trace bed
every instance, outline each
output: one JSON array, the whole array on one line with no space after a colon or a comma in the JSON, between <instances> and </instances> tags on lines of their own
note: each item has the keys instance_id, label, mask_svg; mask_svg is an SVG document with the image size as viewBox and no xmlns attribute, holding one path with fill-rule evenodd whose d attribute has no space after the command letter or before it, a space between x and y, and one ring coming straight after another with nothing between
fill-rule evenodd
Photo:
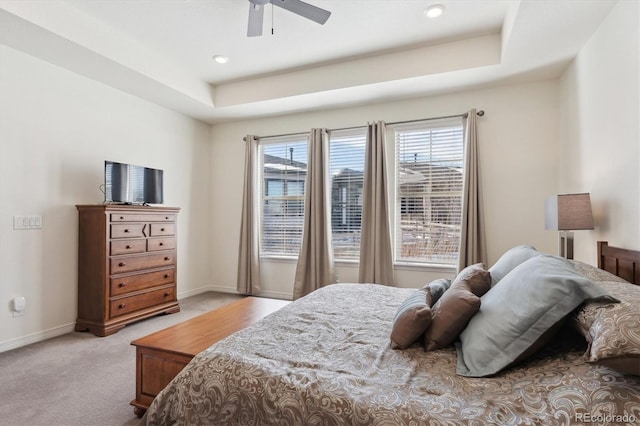
<instances>
[{"instance_id":1,"label":"bed","mask_svg":"<svg viewBox=\"0 0 640 426\"><path fill-rule=\"evenodd\" d=\"M640 288L607 271L578 262L572 262L577 272L597 284L620 302L584 303L572 311L555 335L530 357L485 378L459 374L459 348L452 346L426 352L420 342L401 350L391 348L389 342L394 316L401 304L417 290L368 284L334 284L316 291L217 343L196 356L156 398L147 412L147 424L317 425L524 424L636 423L640 417L640 377L624 370L640 366L640 347L625 337L637 338L640 326L636 310L640 304ZM640 261L640 252L615 248L599 243L599 263L615 273L621 264L624 276L634 281ZM631 331L613 346L624 349L622 354L603 346L601 332L617 333L618 325L607 328L607 321L625 316L626 325ZM574 325L583 324L582 335Z\"/></svg>"}]
</instances>

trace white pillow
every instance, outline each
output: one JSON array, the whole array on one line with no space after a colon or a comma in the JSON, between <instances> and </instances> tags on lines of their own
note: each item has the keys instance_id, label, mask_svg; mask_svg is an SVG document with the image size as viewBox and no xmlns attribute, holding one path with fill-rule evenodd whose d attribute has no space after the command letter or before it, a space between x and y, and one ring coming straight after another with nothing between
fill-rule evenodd
<instances>
[{"instance_id":1,"label":"white pillow","mask_svg":"<svg viewBox=\"0 0 640 426\"><path fill-rule=\"evenodd\" d=\"M533 246L527 245L520 245L512 248L503 254L500 258L489 270L492 279L491 286L494 286L513 269L522 263L535 256L543 254L539 252Z\"/></svg>"}]
</instances>

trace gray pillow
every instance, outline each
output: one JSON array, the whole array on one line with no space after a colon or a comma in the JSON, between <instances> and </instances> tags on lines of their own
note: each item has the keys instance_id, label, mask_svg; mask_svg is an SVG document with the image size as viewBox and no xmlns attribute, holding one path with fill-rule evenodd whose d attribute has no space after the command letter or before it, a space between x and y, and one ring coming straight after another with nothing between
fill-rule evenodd
<instances>
[{"instance_id":1,"label":"gray pillow","mask_svg":"<svg viewBox=\"0 0 640 426\"><path fill-rule=\"evenodd\" d=\"M535 249L535 247L528 245L520 245L512 248L503 254L500 258L489 270L491 277L491 287L495 286L496 284L512 270L519 265L532 257L541 255L541 253Z\"/></svg>"},{"instance_id":2,"label":"gray pillow","mask_svg":"<svg viewBox=\"0 0 640 426\"><path fill-rule=\"evenodd\" d=\"M429 306L433 307L443 294L450 288L451 284L451 280L445 278L441 278L433 281L423 287L423 290L427 290L427 302Z\"/></svg>"},{"instance_id":3,"label":"gray pillow","mask_svg":"<svg viewBox=\"0 0 640 426\"><path fill-rule=\"evenodd\" d=\"M475 377L483 377L495 374L515 361L524 359L520 356L541 338L553 326L586 300L607 297L609 293L585 277L577 273L569 261L558 257L547 255L537 255L517 266L494 287L482 297L480 310L471 320L460 336L460 341L456 346L458 356L457 373L462 376Z\"/></svg>"},{"instance_id":4,"label":"gray pillow","mask_svg":"<svg viewBox=\"0 0 640 426\"><path fill-rule=\"evenodd\" d=\"M397 310L393 320L392 330L390 335L391 347L394 349L403 349L410 346L420 338L431 323L432 315L431 309L427 303L427 293L424 289L420 289L411 294L400 306Z\"/></svg>"}]
</instances>

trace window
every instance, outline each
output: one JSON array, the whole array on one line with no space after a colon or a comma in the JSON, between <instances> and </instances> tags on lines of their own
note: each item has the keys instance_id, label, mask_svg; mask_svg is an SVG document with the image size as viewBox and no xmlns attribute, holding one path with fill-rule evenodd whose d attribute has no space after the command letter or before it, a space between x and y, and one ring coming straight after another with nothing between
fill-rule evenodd
<instances>
[{"instance_id":1,"label":"window","mask_svg":"<svg viewBox=\"0 0 640 426\"><path fill-rule=\"evenodd\" d=\"M142 167L129 167L129 172L130 186L132 194L132 203L138 203L142 204L145 200L145 196L144 192L145 186L144 182L145 178L145 169Z\"/></svg>"},{"instance_id":2,"label":"window","mask_svg":"<svg viewBox=\"0 0 640 426\"><path fill-rule=\"evenodd\" d=\"M363 184L365 149L365 140L366 136L365 129L347 131L333 131L330 135L330 162L331 194L331 222L333 251L335 260L359 259Z\"/></svg>"},{"instance_id":3,"label":"window","mask_svg":"<svg viewBox=\"0 0 640 426\"><path fill-rule=\"evenodd\" d=\"M418 263L456 264L459 250L461 222L463 174L463 130L460 120L436 121L395 127L396 162L395 166L396 184L396 234L395 255L396 261Z\"/></svg>"},{"instance_id":4,"label":"window","mask_svg":"<svg viewBox=\"0 0 640 426\"><path fill-rule=\"evenodd\" d=\"M259 180L260 202L262 210L261 219L261 256L297 256L301 246L304 217L304 194L307 169L307 139L305 135L295 137L281 138L268 138L260 141L259 152Z\"/></svg>"},{"instance_id":5,"label":"window","mask_svg":"<svg viewBox=\"0 0 640 426\"><path fill-rule=\"evenodd\" d=\"M395 156L394 170L389 172L395 174L395 187L389 191L395 193L395 218L394 247L396 263L457 265L460 240L463 175L463 131L461 119L454 119L390 126L390 131L394 132ZM261 210L260 221L261 257L273 256L297 257L301 246L304 221L305 185L307 170L308 135L264 138L259 141L259 189ZM364 165L366 145L366 128L335 131L330 132L329 171L331 182L331 225L334 256L335 260L358 260L360 248Z\"/></svg>"}]
</instances>

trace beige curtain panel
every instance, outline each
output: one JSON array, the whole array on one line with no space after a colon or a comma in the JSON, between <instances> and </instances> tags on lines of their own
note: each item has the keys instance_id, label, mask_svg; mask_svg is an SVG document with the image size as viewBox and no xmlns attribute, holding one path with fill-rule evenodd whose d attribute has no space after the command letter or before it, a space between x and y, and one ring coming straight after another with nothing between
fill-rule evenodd
<instances>
[{"instance_id":1,"label":"beige curtain panel","mask_svg":"<svg viewBox=\"0 0 640 426\"><path fill-rule=\"evenodd\" d=\"M312 129L309 141L308 161L305 193L304 222L302 244L298 258L294 285L293 300L297 299L319 288L336 282L331 239L331 222L330 209L331 183L328 175L329 165L329 138L327 129Z\"/></svg>"},{"instance_id":2,"label":"beige curtain panel","mask_svg":"<svg viewBox=\"0 0 640 426\"><path fill-rule=\"evenodd\" d=\"M240 234L237 282L237 289L240 294L251 295L260 291L259 233L257 210L258 206L254 173L257 171L258 151L258 139L252 135L248 135L245 139L245 172Z\"/></svg>"},{"instance_id":3,"label":"beige curtain panel","mask_svg":"<svg viewBox=\"0 0 640 426\"><path fill-rule=\"evenodd\" d=\"M367 128L362 210L359 279L360 283L372 283L393 285L393 267L391 237L389 221L387 182L385 133L386 127L383 121L368 124Z\"/></svg>"},{"instance_id":4,"label":"beige curtain panel","mask_svg":"<svg viewBox=\"0 0 640 426\"><path fill-rule=\"evenodd\" d=\"M468 114L464 122L465 163L463 193L460 249L458 265L459 271L470 265L477 263L487 263L486 238L484 224L478 153L477 115L476 109L472 109Z\"/></svg>"}]
</instances>

